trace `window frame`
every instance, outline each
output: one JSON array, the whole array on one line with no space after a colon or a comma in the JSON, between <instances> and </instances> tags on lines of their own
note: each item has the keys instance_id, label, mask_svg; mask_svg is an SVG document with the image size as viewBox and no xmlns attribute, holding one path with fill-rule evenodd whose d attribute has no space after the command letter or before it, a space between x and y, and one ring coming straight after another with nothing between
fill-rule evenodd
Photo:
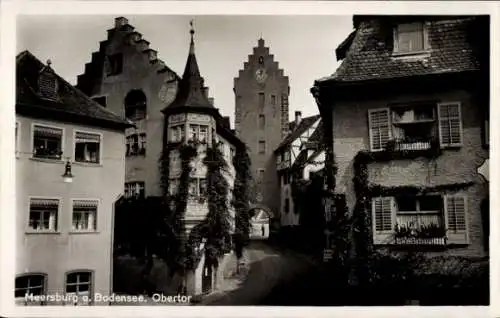
<instances>
[{"instance_id":1,"label":"window frame","mask_svg":"<svg viewBox=\"0 0 500 318\"><path fill-rule=\"evenodd\" d=\"M25 273L16 275L15 280L26 277L30 277L39 276L43 278L42 293L39 295L46 295L47 292L48 274L43 272L29 272ZM22 299L24 300L24 304L26 305L31 302L27 302L26 296L20 297L16 297L15 292L16 294L16 290L22 289L26 289L24 288L20 288L16 287L16 283L15 281L14 288L14 297L16 301L20 301ZM41 305L45 305L46 301L40 301ZM29 290L29 286L26 291L27 293Z\"/></svg>"},{"instance_id":2,"label":"window frame","mask_svg":"<svg viewBox=\"0 0 500 318\"><path fill-rule=\"evenodd\" d=\"M375 149L373 146L373 135L372 131L373 125L371 117L371 114L374 113L383 111L387 111L388 121L388 141L392 139L393 137L391 114L391 108L389 107L383 107L385 108L380 108L368 109L368 140L370 152L376 152L385 151L386 149L386 145L381 145L381 147Z\"/></svg>"},{"instance_id":3,"label":"window frame","mask_svg":"<svg viewBox=\"0 0 500 318\"><path fill-rule=\"evenodd\" d=\"M393 27L393 49L392 56L403 56L420 55L429 52L430 48L429 37L428 30L429 26L428 22L422 21L418 21L414 22L404 23L399 23ZM421 24L422 28L422 33L423 49L418 51L401 52L399 48L399 36L400 32L399 30L400 26L405 25L411 25L413 24Z\"/></svg>"},{"instance_id":4,"label":"window frame","mask_svg":"<svg viewBox=\"0 0 500 318\"><path fill-rule=\"evenodd\" d=\"M62 205L62 201L63 201L62 197L39 196L28 196L28 212L27 219L26 228L25 232L32 234L47 234L54 233L56 234L60 232L60 225L59 218L61 211ZM55 220L54 229L42 230L38 230L31 228L29 224L30 223L31 205L32 207L31 200L58 200L57 209L55 213Z\"/></svg>"},{"instance_id":5,"label":"window frame","mask_svg":"<svg viewBox=\"0 0 500 318\"><path fill-rule=\"evenodd\" d=\"M72 270L65 272L64 277L64 295L70 295L74 294L79 295L77 291L76 293L68 292L67 293L68 283L68 279L69 275L74 274L80 274L84 273L86 274L90 274L89 284L88 297L89 301L88 304L92 304L93 302L93 297L95 281L95 272L94 270L86 269L74 269L76 270ZM77 290L79 285L79 281L74 285L77 286Z\"/></svg>"},{"instance_id":6,"label":"window frame","mask_svg":"<svg viewBox=\"0 0 500 318\"><path fill-rule=\"evenodd\" d=\"M463 128L462 105L461 101L449 101L445 102L439 102L436 104L437 112L438 127L439 141L440 146L442 149L451 148L459 148L463 146L463 141L464 135ZM446 144L443 143L443 137L441 129L441 122L442 118L441 113L441 106L447 106L450 105L456 105L458 110L459 128L460 138L460 142L456 143L452 143Z\"/></svg>"},{"instance_id":7,"label":"window frame","mask_svg":"<svg viewBox=\"0 0 500 318\"><path fill-rule=\"evenodd\" d=\"M146 194L145 189L146 191L145 182L146 181L127 181L129 182L125 182L124 189L125 189L124 194L125 197L128 198L132 198L137 195L138 198L146 198ZM139 193L135 193L134 195L130 194L131 195L126 195L127 193L126 188L127 190L127 185L130 185L128 184L132 184L137 185L133 188L138 189L139 189ZM142 197L140 194L141 184L144 194ZM140 186L137 186L138 185Z\"/></svg>"},{"instance_id":8,"label":"window frame","mask_svg":"<svg viewBox=\"0 0 500 318\"><path fill-rule=\"evenodd\" d=\"M103 151L104 151L103 142L103 133L94 131L91 131L79 129L74 129L73 132L73 141L72 162L75 163L79 164L98 165L102 165ZM95 135L99 136L99 149L98 162L93 162L77 161L76 158L76 147L77 143L76 140L76 136L78 132L91 135Z\"/></svg>"},{"instance_id":9,"label":"window frame","mask_svg":"<svg viewBox=\"0 0 500 318\"><path fill-rule=\"evenodd\" d=\"M258 154L261 155L265 155L266 153L266 141L264 140L259 140L258 143ZM263 145L263 149L261 149L261 145Z\"/></svg>"},{"instance_id":10,"label":"window frame","mask_svg":"<svg viewBox=\"0 0 500 318\"><path fill-rule=\"evenodd\" d=\"M261 113L259 113L258 116L258 129L263 130L265 129L266 125L266 121L265 114Z\"/></svg>"},{"instance_id":11,"label":"window frame","mask_svg":"<svg viewBox=\"0 0 500 318\"><path fill-rule=\"evenodd\" d=\"M32 154L31 158L37 160L50 161L54 162L63 161L65 150L65 137L66 132L64 127L48 124L41 123L37 122L33 122L32 124L31 122L31 138L30 143ZM60 150L62 154L60 159L55 158L39 157L35 156L35 130L36 126L44 127L48 128L57 129L62 131L61 136L61 145Z\"/></svg>"},{"instance_id":12,"label":"window frame","mask_svg":"<svg viewBox=\"0 0 500 318\"><path fill-rule=\"evenodd\" d=\"M75 233L91 233L98 232L99 222L98 223L99 212L101 204L101 200L98 198L72 198L71 201L71 228L70 232ZM94 222L93 229L81 229L81 230L73 228L75 201L83 201L96 202L96 209L94 213Z\"/></svg>"}]
</instances>

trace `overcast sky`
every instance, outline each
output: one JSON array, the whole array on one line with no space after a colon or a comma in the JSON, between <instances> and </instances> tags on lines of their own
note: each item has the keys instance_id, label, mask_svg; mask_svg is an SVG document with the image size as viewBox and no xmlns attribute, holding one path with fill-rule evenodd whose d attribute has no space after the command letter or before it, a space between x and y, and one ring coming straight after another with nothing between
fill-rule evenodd
<instances>
[{"instance_id":1,"label":"overcast sky","mask_svg":"<svg viewBox=\"0 0 500 318\"><path fill-rule=\"evenodd\" d=\"M129 21L150 43L150 47L158 51L158 57L181 76L187 59L189 40L189 20L194 19L196 51L199 67L216 105L224 116L230 116L233 123L234 109L233 79L238 73L261 35L290 81L290 119L296 110L301 110L304 116L318 113L314 100L309 91L315 79L332 74L338 65L334 53L335 49L352 30L352 16L207 16L137 15L127 17ZM75 85L77 76L83 72L85 63L90 61L91 53L98 50L99 42L106 39L107 34L106 30L114 26L114 16L62 16L20 16L18 20L17 33L17 51L29 50L43 62L50 58L56 72L71 83Z\"/></svg>"}]
</instances>

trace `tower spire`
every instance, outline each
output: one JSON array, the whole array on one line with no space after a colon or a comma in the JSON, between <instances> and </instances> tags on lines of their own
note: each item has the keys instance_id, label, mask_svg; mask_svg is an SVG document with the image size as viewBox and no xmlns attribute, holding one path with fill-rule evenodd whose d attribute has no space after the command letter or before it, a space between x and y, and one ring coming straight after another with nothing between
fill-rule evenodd
<instances>
[{"instance_id":1,"label":"tower spire","mask_svg":"<svg viewBox=\"0 0 500 318\"><path fill-rule=\"evenodd\" d=\"M190 20L189 25L190 23L190 32L191 38L189 54L193 54L193 56L195 52L194 47L194 33L195 33L193 25L193 20Z\"/></svg>"}]
</instances>

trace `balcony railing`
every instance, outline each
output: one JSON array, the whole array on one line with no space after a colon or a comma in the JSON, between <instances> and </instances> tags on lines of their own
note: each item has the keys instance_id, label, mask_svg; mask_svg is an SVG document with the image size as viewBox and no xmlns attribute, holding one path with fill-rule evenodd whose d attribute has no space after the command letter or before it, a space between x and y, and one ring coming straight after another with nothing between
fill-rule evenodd
<instances>
[{"instance_id":1,"label":"balcony railing","mask_svg":"<svg viewBox=\"0 0 500 318\"><path fill-rule=\"evenodd\" d=\"M397 224L394 236L394 243L397 245L446 245L446 230L443 224L442 216L439 211L425 211L423 212L412 212L400 213L396 215Z\"/></svg>"},{"instance_id":2,"label":"balcony railing","mask_svg":"<svg viewBox=\"0 0 500 318\"><path fill-rule=\"evenodd\" d=\"M393 242L397 245L445 245L446 243L446 237L425 238L411 237L396 237Z\"/></svg>"}]
</instances>

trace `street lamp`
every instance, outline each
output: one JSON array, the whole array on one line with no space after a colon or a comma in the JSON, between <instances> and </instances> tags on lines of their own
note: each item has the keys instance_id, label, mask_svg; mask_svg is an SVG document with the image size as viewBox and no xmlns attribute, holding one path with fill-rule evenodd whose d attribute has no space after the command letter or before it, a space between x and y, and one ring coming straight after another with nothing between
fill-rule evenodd
<instances>
[{"instance_id":1,"label":"street lamp","mask_svg":"<svg viewBox=\"0 0 500 318\"><path fill-rule=\"evenodd\" d=\"M73 179L74 176L72 175L71 168L71 164L69 160L67 160L65 167L65 171L63 175L62 175L64 183L72 183Z\"/></svg>"}]
</instances>

